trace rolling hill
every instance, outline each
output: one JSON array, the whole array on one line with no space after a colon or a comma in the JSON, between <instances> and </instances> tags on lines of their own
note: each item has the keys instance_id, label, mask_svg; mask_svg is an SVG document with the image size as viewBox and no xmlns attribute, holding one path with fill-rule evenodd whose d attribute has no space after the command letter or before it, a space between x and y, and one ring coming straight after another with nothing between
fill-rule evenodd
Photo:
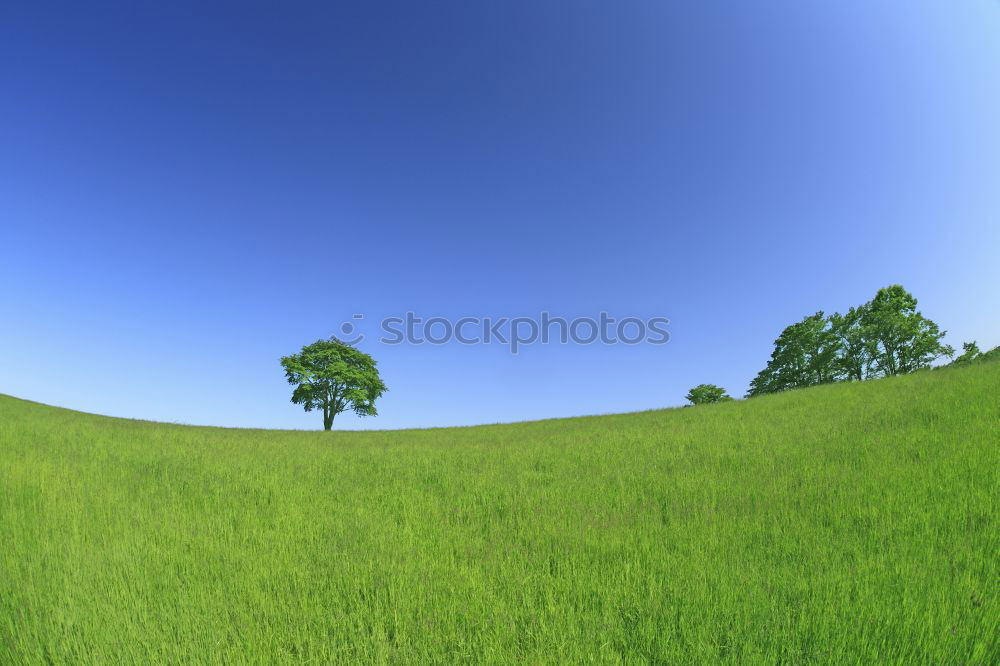
<instances>
[{"instance_id":1,"label":"rolling hill","mask_svg":"<svg viewBox=\"0 0 1000 666\"><path fill-rule=\"evenodd\" d=\"M1000 658L1000 520L1000 362L861 383L837 384L713 406L480 427L370 432L295 432L183 426L101 417L0 396L0 664L438 662L535 663L997 663Z\"/></svg>"}]
</instances>

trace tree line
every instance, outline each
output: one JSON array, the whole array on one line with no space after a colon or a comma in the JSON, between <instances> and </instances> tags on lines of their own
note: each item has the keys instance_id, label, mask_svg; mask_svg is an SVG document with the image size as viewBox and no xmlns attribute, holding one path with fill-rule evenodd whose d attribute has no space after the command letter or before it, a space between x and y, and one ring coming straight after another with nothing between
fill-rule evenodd
<instances>
[{"instance_id":1,"label":"tree line","mask_svg":"<svg viewBox=\"0 0 1000 666\"><path fill-rule=\"evenodd\" d=\"M826 317L821 310L785 328L776 340L769 362L751 382L747 397L839 381L861 380L909 373L927 367L938 358L954 356L954 349L942 341L946 332L917 310L917 300L900 285L893 285L879 290L871 301L849 309L845 314L835 313Z\"/></svg>"},{"instance_id":2,"label":"tree line","mask_svg":"<svg viewBox=\"0 0 1000 666\"><path fill-rule=\"evenodd\" d=\"M917 310L917 300L900 285L893 285L879 290L873 299L844 313L825 314L821 310L785 328L775 341L769 362L754 378L746 395L750 397L839 381L855 381L906 374L929 367L938 358L954 356L956 350L942 341L946 332ZM337 414L350 410L361 416L376 416L375 401L387 391L373 357L334 337L304 346L300 353L280 358L287 382L295 387L290 400L308 411L322 411L324 430L330 430ZM722 387L710 384L701 384L691 389L686 397L693 405L733 400ZM1000 358L1000 346L983 354L974 341L963 345L963 352L949 365L960 365Z\"/></svg>"},{"instance_id":3,"label":"tree line","mask_svg":"<svg viewBox=\"0 0 1000 666\"><path fill-rule=\"evenodd\" d=\"M856 381L906 374L930 367L938 358L954 356L956 350L942 341L947 332L917 310L917 299L900 285L892 285L879 290L873 299L846 312L827 315L821 310L785 328L774 342L774 347L767 365L751 382L746 397L753 397L793 389L841 381ZM722 401L731 398L719 387L705 383L691 390L686 398L693 404ZM961 365L1000 357L1000 346L986 353L980 352L975 342L963 344L963 353L950 365Z\"/></svg>"}]
</instances>

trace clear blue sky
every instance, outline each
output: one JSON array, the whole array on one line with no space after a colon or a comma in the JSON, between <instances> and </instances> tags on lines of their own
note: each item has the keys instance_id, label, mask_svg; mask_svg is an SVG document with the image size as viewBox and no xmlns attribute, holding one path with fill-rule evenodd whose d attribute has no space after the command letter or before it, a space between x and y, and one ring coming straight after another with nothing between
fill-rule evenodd
<instances>
[{"instance_id":1,"label":"clear blue sky","mask_svg":"<svg viewBox=\"0 0 1000 666\"><path fill-rule=\"evenodd\" d=\"M503 346L383 346L372 336L360 346L377 358L389 388L375 420L341 416L340 428L468 424L642 409L681 404L689 386L713 381L742 396L783 326L819 309L834 311L865 301L886 284L902 283L919 298L922 311L949 331L948 341L1000 345L1000 7L996 0L921 1L458 2L429 3L4 2L0 13L0 392L93 412L168 421L239 426L318 428L321 419L291 404L278 359L364 312L369 334L382 317L413 311L428 316L630 315L670 317L672 341L664 346L533 346L512 357Z\"/></svg>"}]
</instances>

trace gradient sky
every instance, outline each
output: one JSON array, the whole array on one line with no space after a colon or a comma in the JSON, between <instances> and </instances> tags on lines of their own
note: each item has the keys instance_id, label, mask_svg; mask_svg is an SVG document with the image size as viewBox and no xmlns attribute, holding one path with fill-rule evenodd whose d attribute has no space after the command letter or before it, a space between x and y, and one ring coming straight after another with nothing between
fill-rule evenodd
<instances>
[{"instance_id":1,"label":"gradient sky","mask_svg":"<svg viewBox=\"0 0 1000 666\"><path fill-rule=\"evenodd\" d=\"M0 5L0 392L86 411L167 421L235 426L319 428L321 418L292 404L277 360L364 312L362 348L376 356L389 389L374 420L342 415L335 426L350 428L454 425L645 409L681 404L688 387L710 381L742 396L782 327L816 310L837 311L869 299L879 287L900 282L919 298L921 310L948 330L953 346L974 338L984 347L1000 344L1000 5L996 0L574 2L56 3L34 0ZM536 316L543 310L564 316L668 316L673 340L665 346L534 346L513 357L503 345L384 346L376 340L378 319L411 311L426 316Z\"/></svg>"}]
</instances>

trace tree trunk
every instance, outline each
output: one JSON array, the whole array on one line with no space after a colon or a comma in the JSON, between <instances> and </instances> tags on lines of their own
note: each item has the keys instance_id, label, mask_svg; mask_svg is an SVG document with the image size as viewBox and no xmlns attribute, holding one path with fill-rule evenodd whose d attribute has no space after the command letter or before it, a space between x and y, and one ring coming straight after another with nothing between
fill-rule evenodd
<instances>
[{"instance_id":1,"label":"tree trunk","mask_svg":"<svg viewBox=\"0 0 1000 666\"><path fill-rule=\"evenodd\" d=\"M323 422L324 426L324 430L328 431L332 429L332 425L334 417L332 410L329 406L324 406Z\"/></svg>"}]
</instances>

